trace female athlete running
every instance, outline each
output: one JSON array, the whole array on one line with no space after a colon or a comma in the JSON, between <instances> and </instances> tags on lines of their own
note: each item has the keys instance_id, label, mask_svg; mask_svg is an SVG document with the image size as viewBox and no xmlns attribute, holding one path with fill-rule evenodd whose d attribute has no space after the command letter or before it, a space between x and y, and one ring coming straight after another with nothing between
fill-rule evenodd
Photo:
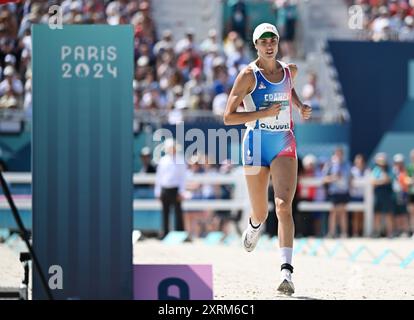
<instances>
[{"instance_id":1,"label":"female athlete running","mask_svg":"<svg viewBox=\"0 0 414 320\"><path fill-rule=\"evenodd\" d=\"M278 287L278 291L289 295L294 293L294 287L291 276L293 272L292 261L292 252L294 233L294 224L292 216L292 202L296 188L297 178L297 164L296 143L293 131L292 110L293 103L298 109L303 119L309 119L312 111L311 107L302 103L298 97L292 84L297 72L297 67L292 64L286 64L275 59L278 51L279 35L276 27L268 23L263 23L256 27L253 34L253 41L257 50L258 58L251 63L243 70L238 75L228 99L223 120L226 125L232 125L245 123L247 128L243 141L243 164L252 210L248 225L242 236L242 242L245 249L249 252L254 249L258 241L261 227L267 218L268 210L267 192L269 180L269 175L271 175L275 196L275 205L278 222L278 234L281 257L281 282ZM245 112L238 112L237 109L243 100Z\"/></svg>"}]
</instances>

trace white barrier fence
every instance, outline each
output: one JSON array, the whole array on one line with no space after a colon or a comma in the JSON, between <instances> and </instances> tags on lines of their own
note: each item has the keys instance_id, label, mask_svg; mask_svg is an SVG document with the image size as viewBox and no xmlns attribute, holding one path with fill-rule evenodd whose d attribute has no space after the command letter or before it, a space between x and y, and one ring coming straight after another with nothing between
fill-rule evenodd
<instances>
[{"instance_id":1,"label":"white barrier fence","mask_svg":"<svg viewBox=\"0 0 414 320\"><path fill-rule=\"evenodd\" d=\"M233 198L228 200L185 200L183 203L183 210L222 210L243 211L243 217L248 217L250 213L250 205L246 186L242 168L240 167L227 174L196 174L188 177L188 182L193 182L203 184L230 184L234 186L234 191ZM372 235L374 214L373 209L373 200L374 202L373 188L368 178L363 178L352 181L353 185L357 187L364 187L364 202L349 202L347 205L347 211L362 211L364 214L364 236ZM306 212L322 211L327 212L332 208L332 203L327 201L319 202L300 201L298 207L299 211ZM134 199L133 204L133 210L161 210L161 203L156 199ZM31 184L31 173L5 173L4 175L6 180L9 184ZM133 174L133 185L150 184L155 184L155 174L140 174ZM23 210L31 210L31 198L26 196L15 196L15 202L18 209ZM322 178L303 178L300 183L304 186L322 186ZM4 197L0 197L0 209L8 209L9 205Z\"/></svg>"}]
</instances>

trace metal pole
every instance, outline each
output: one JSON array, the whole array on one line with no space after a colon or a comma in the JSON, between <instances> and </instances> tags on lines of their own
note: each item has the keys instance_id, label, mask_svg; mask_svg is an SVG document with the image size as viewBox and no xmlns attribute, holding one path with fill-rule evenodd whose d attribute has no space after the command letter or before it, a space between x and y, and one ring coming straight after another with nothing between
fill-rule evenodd
<instances>
[{"instance_id":1,"label":"metal pole","mask_svg":"<svg viewBox=\"0 0 414 320\"><path fill-rule=\"evenodd\" d=\"M2 171L0 169L0 182L5 196L8 202L15 220L17 224L20 231L19 234L25 243L29 251L35 266L40 276L42 284L46 292L47 296L49 300L54 300L51 292L46 280L44 273L43 273L36 255L29 241L29 233L25 228L22 221L19 213L12 198L10 191L6 182L3 175Z\"/></svg>"}]
</instances>

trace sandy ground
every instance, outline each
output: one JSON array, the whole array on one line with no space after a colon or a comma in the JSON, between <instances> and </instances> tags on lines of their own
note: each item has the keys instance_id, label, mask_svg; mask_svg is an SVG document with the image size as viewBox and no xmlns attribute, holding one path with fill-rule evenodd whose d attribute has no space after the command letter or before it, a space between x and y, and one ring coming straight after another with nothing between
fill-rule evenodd
<instances>
[{"instance_id":1,"label":"sandy ground","mask_svg":"<svg viewBox=\"0 0 414 320\"><path fill-rule=\"evenodd\" d=\"M214 300L229 299L266 299L370 299L414 299L414 261L404 269L399 266L401 260L414 251L414 239L384 239L376 240L363 238L344 240L325 240L313 256L312 251L318 243L316 239L308 239L300 251L294 255L293 263L295 270L293 278L297 292L291 297L282 296L277 293L276 289L279 282L279 255L275 241L264 238L253 253L247 253L242 249L238 239L229 245L219 244L209 245L200 240L194 242L177 245L166 245L160 241L151 239L137 242L134 246L134 264L211 264L213 268L213 284ZM0 287L18 287L23 277L23 269L19 261L17 252L4 244L0 244ZM389 254L378 266L371 262L386 249L390 249L393 253ZM348 257L362 245L369 249L362 252L353 263ZM329 258L328 253L333 251L338 244L340 248L334 257ZM299 248L302 242L295 240L295 248Z\"/></svg>"},{"instance_id":2,"label":"sandy ground","mask_svg":"<svg viewBox=\"0 0 414 320\"><path fill-rule=\"evenodd\" d=\"M414 299L414 261L404 269L399 266L400 260L390 253L379 265L372 265L373 260L368 251L362 252L355 262L350 262L346 250L352 253L362 245L366 245L374 256L379 256L384 249L388 248L404 257L414 250L414 240L410 239L402 240L387 240L353 239L340 242L347 248L341 250L332 258L328 258L328 254L338 242L334 240L323 240L324 245L315 257L310 255L311 250L315 244L315 240L309 240L303 251L295 255L293 263L295 268L293 280L297 291L292 297L280 296L276 290L279 280L279 254L274 242L260 247L250 254L246 252L236 243L230 246L220 245L207 245L200 242L177 245L166 245L159 241L153 240L140 241L134 247L134 263L147 264L169 263L174 264L213 264L213 285L214 299L254 299L268 300L277 299L392 299Z\"/></svg>"},{"instance_id":3,"label":"sandy ground","mask_svg":"<svg viewBox=\"0 0 414 320\"><path fill-rule=\"evenodd\" d=\"M24 276L24 271L21 263L19 260L18 254L5 244L0 244L0 288L18 288Z\"/></svg>"}]
</instances>

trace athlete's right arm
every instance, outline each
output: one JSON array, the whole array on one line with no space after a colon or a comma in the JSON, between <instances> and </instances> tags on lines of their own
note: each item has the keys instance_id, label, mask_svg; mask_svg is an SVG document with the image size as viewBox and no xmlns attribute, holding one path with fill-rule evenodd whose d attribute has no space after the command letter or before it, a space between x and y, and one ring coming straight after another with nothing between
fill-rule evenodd
<instances>
[{"instance_id":1,"label":"athlete's right arm","mask_svg":"<svg viewBox=\"0 0 414 320\"><path fill-rule=\"evenodd\" d=\"M260 118L268 117L273 116L277 116L281 109L281 103L276 103L268 107L268 108L257 111L242 112L238 112L237 109L246 95L250 93L254 89L255 83L255 78L251 67L247 67L241 71L237 77L228 98L225 112L224 113L223 120L225 125L232 125L243 124L250 121L254 121Z\"/></svg>"}]
</instances>

